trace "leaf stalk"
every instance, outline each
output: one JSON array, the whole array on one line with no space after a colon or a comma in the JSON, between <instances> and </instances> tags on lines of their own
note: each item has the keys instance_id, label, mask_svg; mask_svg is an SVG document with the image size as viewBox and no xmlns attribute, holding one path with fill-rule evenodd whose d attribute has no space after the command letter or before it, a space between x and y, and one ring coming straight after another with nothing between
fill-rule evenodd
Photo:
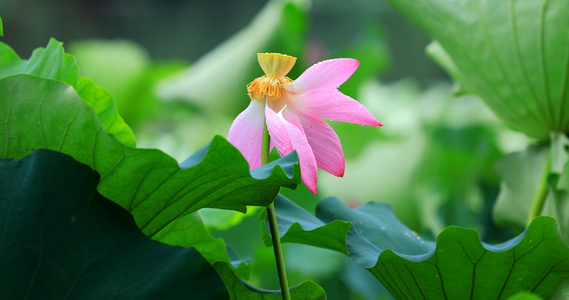
<instances>
[{"instance_id":1,"label":"leaf stalk","mask_svg":"<svg viewBox=\"0 0 569 300\"><path fill-rule=\"evenodd\" d=\"M540 215L543 209L545 202L547 198L549 189L548 186L548 177L551 171L552 158L553 154L553 145L550 145L550 147L544 168L540 180L539 186L535 196L534 197L527 221L527 227L532 222L534 218Z\"/></svg>"}]
</instances>

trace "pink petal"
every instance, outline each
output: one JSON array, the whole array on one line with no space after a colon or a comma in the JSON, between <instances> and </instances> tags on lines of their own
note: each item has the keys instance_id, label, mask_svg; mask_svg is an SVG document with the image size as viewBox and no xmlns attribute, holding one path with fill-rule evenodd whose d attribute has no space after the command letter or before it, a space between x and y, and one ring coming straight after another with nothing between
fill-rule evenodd
<instances>
[{"instance_id":1,"label":"pink petal","mask_svg":"<svg viewBox=\"0 0 569 300\"><path fill-rule=\"evenodd\" d=\"M318 166L325 171L336 176L340 177L344 176L345 166L344 156L341 143L338 137L332 128L325 122L309 115L293 111L301 122L304 130L305 135L312 149Z\"/></svg>"},{"instance_id":2,"label":"pink petal","mask_svg":"<svg viewBox=\"0 0 569 300\"><path fill-rule=\"evenodd\" d=\"M343 94L335 88L334 90L318 91L302 95L297 95L287 94L285 101L297 110L318 118L346 122L356 124L372 126L382 126L382 124L360 103L350 97Z\"/></svg>"},{"instance_id":3,"label":"pink petal","mask_svg":"<svg viewBox=\"0 0 569 300\"><path fill-rule=\"evenodd\" d=\"M321 90L325 90L336 89L352 75L359 65L358 61L354 59L341 58L339 59L333 59L320 62L310 67L304 72L294 81L283 86L289 93L298 94L304 94Z\"/></svg>"},{"instance_id":4,"label":"pink petal","mask_svg":"<svg viewBox=\"0 0 569 300\"><path fill-rule=\"evenodd\" d=\"M271 150L274 145L281 156L283 156L293 151L293 146L287 129L284 123L287 122L280 115L280 117L270 108L266 105L265 112L267 126L271 139Z\"/></svg>"},{"instance_id":5,"label":"pink petal","mask_svg":"<svg viewBox=\"0 0 569 300\"><path fill-rule=\"evenodd\" d=\"M316 187L318 175L317 165L313 151L304 134L297 126L301 126L301 123L295 114L285 109L282 114L285 120L283 123L287 128L293 147L298 152L302 180L309 190L315 195L317 191L317 187Z\"/></svg>"},{"instance_id":6,"label":"pink petal","mask_svg":"<svg viewBox=\"0 0 569 300\"><path fill-rule=\"evenodd\" d=\"M249 163L251 170L261 166L261 156L262 140L264 121L264 111L265 103L257 100L252 100L248 107L236 117L229 130L227 140L239 150Z\"/></svg>"}]
</instances>

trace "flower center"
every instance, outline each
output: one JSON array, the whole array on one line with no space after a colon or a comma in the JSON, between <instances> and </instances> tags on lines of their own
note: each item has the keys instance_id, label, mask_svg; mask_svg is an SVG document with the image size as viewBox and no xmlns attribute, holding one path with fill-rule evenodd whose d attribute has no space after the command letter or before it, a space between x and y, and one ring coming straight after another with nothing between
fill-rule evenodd
<instances>
[{"instance_id":1,"label":"flower center","mask_svg":"<svg viewBox=\"0 0 569 300\"><path fill-rule=\"evenodd\" d=\"M252 99L261 100L278 101L282 99L282 84L284 84L293 81L287 77L272 78L265 76L257 78L247 86L247 90L249 95Z\"/></svg>"},{"instance_id":2,"label":"flower center","mask_svg":"<svg viewBox=\"0 0 569 300\"><path fill-rule=\"evenodd\" d=\"M264 76L257 78L246 87L249 95L252 99L261 100L282 101L282 85L293 81L285 76L291 70L297 58L291 56L275 53L258 53L258 61L266 76Z\"/></svg>"}]
</instances>

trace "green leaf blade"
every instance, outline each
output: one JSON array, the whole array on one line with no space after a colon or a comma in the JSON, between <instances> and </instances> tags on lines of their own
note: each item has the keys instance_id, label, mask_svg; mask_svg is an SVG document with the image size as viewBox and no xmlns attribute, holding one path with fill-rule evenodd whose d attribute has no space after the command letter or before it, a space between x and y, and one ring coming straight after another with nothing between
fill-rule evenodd
<instances>
[{"instance_id":1,"label":"green leaf blade","mask_svg":"<svg viewBox=\"0 0 569 300\"><path fill-rule=\"evenodd\" d=\"M301 208L278 210L279 206L283 206L282 202L289 202L283 197L277 197L275 204L278 221L285 220L283 228L279 228L283 242L296 242L339 251L351 257L354 261L367 269L397 298L458 299L474 297L472 299L500 299L509 297L520 291L529 291L545 298L549 298L562 279L569 276L569 249L562 240L559 231L559 223L551 217L537 217L523 234L497 245L489 245L481 242L478 233L474 230L452 226L442 231L435 244L422 239L398 221L388 206L378 203L371 203L352 210L333 197L320 201L316 217L309 218ZM352 224L348 233L334 236L328 239L341 240L345 241L347 251L331 248L328 241L317 243L316 230L324 230L339 220L346 220ZM325 224L320 227L314 227L318 220ZM291 241L289 236L303 236Z\"/></svg>"},{"instance_id":2,"label":"green leaf blade","mask_svg":"<svg viewBox=\"0 0 569 300\"><path fill-rule=\"evenodd\" d=\"M300 183L299 169L295 152L275 163L250 172L248 164L238 150L221 137L215 137L207 148L207 153L200 163L186 169L181 169L175 160L159 150L131 148L118 141L115 137L104 132L95 113L80 98L71 87L60 82L40 78L28 75L16 75L0 79L0 99L2 107L9 107L1 117L7 125L0 128L0 135L6 138L0 145L0 152L4 157L21 158L38 148L47 148L71 155L79 161L92 167L101 174L100 192L132 213L144 233L152 237L173 221L204 207L230 209L244 212L247 205L266 206L273 200L280 186L293 187Z\"/></svg>"},{"instance_id":3,"label":"green leaf blade","mask_svg":"<svg viewBox=\"0 0 569 300\"><path fill-rule=\"evenodd\" d=\"M0 221L3 231L0 241L0 273L4 279L0 284L3 296L8 298L61 299L65 298L88 299L101 299L115 297L125 299L157 298L162 299L218 299L227 295L224 285L214 268L194 249L168 246L150 239L143 235L136 226L131 215L123 209L96 192L99 175L88 167L63 154L47 150L38 150L23 159L0 159L0 176L5 179L0 182L0 208Z\"/></svg>"},{"instance_id":4,"label":"green leaf blade","mask_svg":"<svg viewBox=\"0 0 569 300\"><path fill-rule=\"evenodd\" d=\"M27 74L49 79L58 80L73 86L84 102L94 109L107 133L115 134L118 140L127 145L135 147L136 143L133 132L118 113L114 98L106 91L87 79L79 76L79 68L73 56L64 53L63 44L52 38L49 42L46 48L39 48L35 50L29 60L23 60L7 45L0 43L0 78L6 77L18 74Z\"/></svg>"},{"instance_id":5,"label":"green leaf blade","mask_svg":"<svg viewBox=\"0 0 569 300\"><path fill-rule=\"evenodd\" d=\"M441 63L466 90L478 94L500 118L514 128L541 140L548 140L551 131L569 132L569 96L567 92L569 68L569 14L569 3L562 0L538 1L502 1L498 3L486 0L474 1L429 0L420 2L405 0L389 0L393 5L414 21L434 39L440 44L441 48L430 54L435 56L436 61Z\"/></svg>"}]
</instances>

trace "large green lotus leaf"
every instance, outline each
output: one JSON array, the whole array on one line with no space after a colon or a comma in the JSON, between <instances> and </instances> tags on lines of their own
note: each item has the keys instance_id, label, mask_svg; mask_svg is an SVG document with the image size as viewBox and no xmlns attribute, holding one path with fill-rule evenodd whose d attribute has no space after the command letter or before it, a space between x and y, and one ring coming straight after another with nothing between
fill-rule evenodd
<instances>
[{"instance_id":1,"label":"large green lotus leaf","mask_svg":"<svg viewBox=\"0 0 569 300\"><path fill-rule=\"evenodd\" d=\"M529 291L548 299L562 279L569 276L569 249L560 237L559 226L555 219L543 216L536 218L522 234L504 243L493 245L481 243L478 233L474 230L452 226L445 229L437 238L436 244L425 240L399 222L387 204L372 202L355 209L350 209L335 197L326 198L318 204L315 217L280 195L275 201L279 231L283 242L296 242L336 250L350 256L354 261L367 269L398 299L497 299L506 298L522 290ZM351 222L348 233L340 232L329 241L317 242L316 230L324 231L327 226L334 227L338 220ZM331 246L338 240L344 241L346 251Z\"/></svg>"},{"instance_id":2,"label":"large green lotus leaf","mask_svg":"<svg viewBox=\"0 0 569 300\"><path fill-rule=\"evenodd\" d=\"M146 235L152 237L173 222L203 207L211 207L246 212L246 206L265 206L272 202L281 186L294 188L300 181L296 152L282 159L250 172L248 164L239 151L221 137L215 137L210 144L198 152L180 166L174 159L158 150L132 148L117 141L115 137L104 132L94 111L82 101L73 88L60 82L27 75L16 75L0 79L0 106L7 108L0 116L5 125L0 128L0 136L6 140L0 144L1 157L22 158L38 148L47 148L71 155L75 159L90 166L102 175L98 189L101 194L119 204L133 215L137 224Z\"/></svg>"},{"instance_id":3,"label":"large green lotus leaf","mask_svg":"<svg viewBox=\"0 0 569 300\"><path fill-rule=\"evenodd\" d=\"M39 48L35 50L29 60L23 60L6 44L0 43L0 78L16 74L28 74L50 79L58 80L73 86L83 101L93 109L97 114L100 122L107 133L116 135L117 139L123 143L130 146L135 146L136 142L133 132L118 113L114 99L107 91L96 85L91 80L79 76L79 69L74 57L65 53L61 43L52 38L49 42L46 48Z\"/></svg>"},{"instance_id":4,"label":"large green lotus leaf","mask_svg":"<svg viewBox=\"0 0 569 300\"><path fill-rule=\"evenodd\" d=\"M527 0L494 1L490 0L463 1L449 0L388 0L392 4L429 34L439 44L429 48L431 56L450 72L465 90L480 95L498 116L511 126L533 137L543 140L548 140L550 131L569 132L569 63L569 2L564 0L547 0L543 1Z\"/></svg>"},{"instance_id":5,"label":"large green lotus leaf","mask_svg":"<svg viewBox=\"0 0 569 300\"><path fill-rule=\"evenodd\" d=\"M2 232L0 243L0 288L3 299L218 299L227 297L225 286L216 271L195 249L170 246L152 240L142 234L127 211L102 196L96 190L100 175L85 165L81 164L64 154L49 150L39 149L23 159L0 159L0 225Z\"/></svg>"},{"instance_id":6,"label":"large green lotus leaf","mask_svg":"<svg viewBox=\"0 0 569 300\"><path fill-rule=\"evenodd\" d=\"M256 288L246 283L236 276L226 264L219 262L214 265L214 266L222 278L229 292L230 299L248 299L253 300L257 299L268 300L277 300L282 299L282 295L279 290L268 290ZM318 285L311 281L307 281L299 285L290 288L290 294L292 299L318 300L322 299L326 299L325 291Z\"/></svg>"},{"instance_id":7,"label":"large green lotus leaf","mask_svg":"<svg viewBox=\"0 0 569 300\"><path fill-rule=\"evenodd\" d=\"M353 210L349 208L337 198L329 197L320 201L316 208L316 217L283 196L279 194L274 202L279 230L283 242L296 242L338 251L351 256L357 262L369 267L374 265L381 249L393 249L403 255L420 255L427 254L434 249L434 243L422 240L418 235L403 224L396 218L390 206L384 203L372 202ZM358 252L350 253L350 248L355 241L360 248ZM269 245L268 233L265 229L263 232L265 243ZM363 238L364 233L368 234Z\"/></svg>"}]
</instances>

